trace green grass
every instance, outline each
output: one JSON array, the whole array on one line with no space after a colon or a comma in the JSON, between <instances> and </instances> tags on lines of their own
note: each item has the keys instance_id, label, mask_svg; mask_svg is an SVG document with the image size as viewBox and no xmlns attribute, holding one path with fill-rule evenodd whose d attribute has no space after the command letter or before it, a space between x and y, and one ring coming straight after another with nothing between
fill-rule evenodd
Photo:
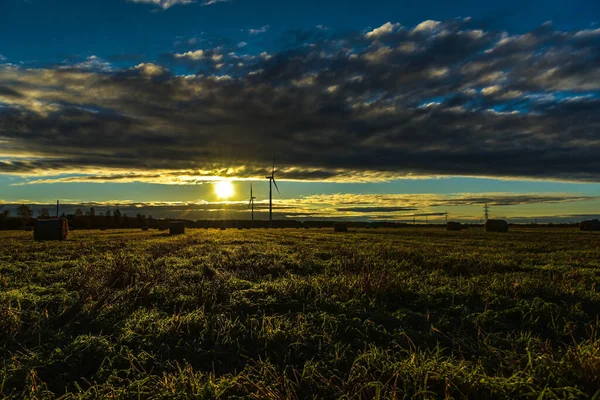
<instances>
[{"instance_id":1,"label":"green grass","mask_svg":"<svg viewBox=\"0 0 600 400\"><path fill-rule=\"evenodd\" d=\"M170 237L156 231L74 231L67 242L33 242L31 232L0 232L0 395L17 398L332 398L355 399L388 398L600 398L600 293L600 235L565 229L541 230L516 229L507 234L492 234L475 229L453 232L431 229L366 230L340 234L327 230L188 230L187 235Z\"/></svg>"}]
</instances>

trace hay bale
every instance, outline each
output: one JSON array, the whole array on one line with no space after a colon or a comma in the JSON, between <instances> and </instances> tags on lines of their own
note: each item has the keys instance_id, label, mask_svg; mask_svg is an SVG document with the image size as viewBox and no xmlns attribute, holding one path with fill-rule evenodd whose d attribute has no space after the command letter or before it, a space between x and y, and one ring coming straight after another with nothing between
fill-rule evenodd
<instances>
[{"instance_id":1,"label":"hay bale","mask_svg":"<svg viewBox=\"0 0 600 400\"><path fill-rule=\"evenodd\" d=\"M334 232L348 232L348 226L345 224L341 223L337 223L335 224L334 225Z\"/></svg>"},{"instance_id":2,"label":"hay bale","mask_svg":"<svg viewBox=\"0 0 600 400\"><path fill-rule=\"evenodd\" d=\"M506 220L488 220L485 224L485 230L488 232L508 232L509 230L509 226Z\"/></svg>"},{"instance_id":3,"label":"hay bale","mask_svg":"<svg viewBox=\"0 0 600 400\"><path fill-rule=\"evenodd\" d=\"M106 227L102 227L101 226L100 231L105 231L108 229Z\"/></svg>"},{"instance_id":4,"label":"hay bale","mask_svg":"<svg viewBox=\"0 0 600 400\"><path fill-rule=\"evenodd\" d=\"M225 227L221 227L220 230L226 230L226 228Z\"/></svg>"},{"instance_id":5,"label":"hay bale","mask_svg":"<svg viewBox=\"0 0 600 400\"><path fill-rule=\"evenodd\" d=\"M33 226L26 226L24 229L29 232L33 231Z\"/></svg>"},{"instance_id":6,"label":"hay bale","mask_svg":"<svg viewBox=\"0 0 600 400\"><path fill-rule=\"evenodd\" d=\"M462 224L458 222L447 222L446 227L447 231L459 231L463 229Z\"/></svg>"},{"instance_id":7,"label":"hay bale","mask_svg":"<svg viewBox=\"0 0 600 400\"><path fill-rule=\"evenodd\" d=\"M148 231L149 229L149 227L147 226L142 226L141 230L144 231Z\"/></svg>"},{"instance_id":8,"label":"hay bale","mask_svg":"<svg viewBox=\"0 0 600 400\"><path fill-rule=\"evenodd\" d=\"M588 220L580 222L579 227L580 231L600 231L600 220L596 219L592 219L594 220Z\"/></svg>"},{"instance_id":9,"label":"hay bale","mask_svg":"<svg viewBox=\"0 0 600 400\"><path fill-rule=\"evenodd\" d=\"M185 233L185 223L183 222L172 222L169 227L169 231L170 235L174 235L183 234Z\"/></svg>"},{"instance_id":10,"label":"hay bale","mask_svg":"<svg viewBox=\"0 0 600 400\"><path fill-rule=\"evenodd\" d=\"M163 231L167 230L167 227L163 226L159 226L158 229L159 231Z\"/></svg>"},{"instance_id":11,"label":"hay bale","mask_svg":"<svg viewBox=\"0 0 600 400\"><path fill-rule=\"evenodd\" d=\"M35 221L34 230L34 240L63 240L67 239L69 230L67 220L64 218L56 218L58 219L38 220Z\"/></svg>"}]
</instances>

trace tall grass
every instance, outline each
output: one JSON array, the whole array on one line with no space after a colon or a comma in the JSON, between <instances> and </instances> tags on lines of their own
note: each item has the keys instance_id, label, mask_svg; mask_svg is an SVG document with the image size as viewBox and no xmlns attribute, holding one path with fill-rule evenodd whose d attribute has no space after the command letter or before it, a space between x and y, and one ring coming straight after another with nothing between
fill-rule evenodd
<instances>
[{"instance_id":1,"label":"tall grass","mask_svg":"<svg viewBox=\"0 0 600 400\"><path fill-rule=\"evenodd\" d=\"M67 242L35 243L26 232L0 234L0 394L14 398L261 398L284 399L323 398L363 399L444 398L600 398L600 345L598 315L600 308L600 235L566 230L519 230L503 235L474 230L454 232L432 229L402 229L353 232L341 235L324 230L190 230L185 236L171 237L155 232L124 231L107 234L75 230Z\"/></svg>"}]
</instances>

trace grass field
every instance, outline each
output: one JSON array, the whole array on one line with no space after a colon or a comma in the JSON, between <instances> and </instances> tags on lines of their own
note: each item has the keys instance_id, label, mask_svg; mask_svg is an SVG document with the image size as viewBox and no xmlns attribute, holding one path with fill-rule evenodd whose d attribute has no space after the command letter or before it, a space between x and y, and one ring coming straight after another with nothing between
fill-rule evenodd
<instances>
[{"instance_id":1,"label":"grass field","mask_svg":"<svg viewBox=\"0 0 600 400\"><path fill-rule=\"evenodd\" d=\"M600 235L565 229L514 230L507 234L492 234L476 229L450 233L438 228L366 230L335 234L332 230L188 230L186 235L171 237L155 231L73 231L68 242L33 242L31 232L0 232L0 396L50 398L222 398L248 397L280 399L311 398L600 398L600 292Z\"/></svg>"}]
</instances>

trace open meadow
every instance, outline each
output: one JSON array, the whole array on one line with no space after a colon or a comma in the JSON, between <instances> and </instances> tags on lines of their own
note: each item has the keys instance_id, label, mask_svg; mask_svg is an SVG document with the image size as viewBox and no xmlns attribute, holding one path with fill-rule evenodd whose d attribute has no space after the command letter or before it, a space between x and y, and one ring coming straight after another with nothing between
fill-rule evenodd
<instances>
[{"instance_id":1,"label":"open meadow","mask_svg":"<svg viewBox=\"0 0 600 400\"><path fill-rule=\"evenodd\" d=\"M510 233L485 233L482 228L454 232L433 228L367 229L335 234L332 229L187 230L186 235L172 236L156 231L73 231L65 242L33 242L32 232L0 232L0 395L17 398L260 398L283 399L316 398L600 398L600 292L600 234L569 229L512 229Z\"/></svg>"}]
</instances>

